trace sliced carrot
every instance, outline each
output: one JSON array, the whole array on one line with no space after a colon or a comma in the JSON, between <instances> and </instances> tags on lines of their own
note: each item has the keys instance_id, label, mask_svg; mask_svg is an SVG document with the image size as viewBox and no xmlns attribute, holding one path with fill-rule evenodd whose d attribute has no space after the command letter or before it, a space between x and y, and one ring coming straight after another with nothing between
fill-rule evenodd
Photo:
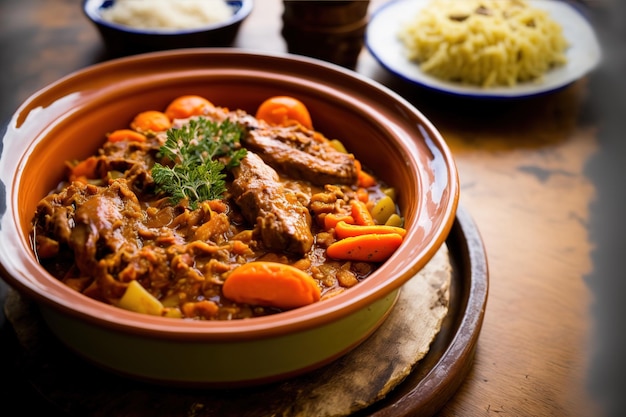
<instances>
[{"instance_id":1,"label":"sliced carrot","mask_svg":"<svg viewBox=\"0 0 626 417\"><path fill-rule=\"evenodd\" d=\"M354 161L357 173L357 185L360 187L366 188L377 185L376 179L370 174L364 171L363 171L361 162L358 160Z\"/></svg>"},{"instance_id":2,"label":"sliced carrot","mask_svg":"<svg viewBox=\"0 0 626 417\"><path fill-rule=\"evenodd\" d=\"M196 95L184 95L174 99L166 108L165 113L170 120L178 119L182 119L204 114L207 108L213 107L212 103L204 97Z\"/></svg>"},{"instance_id":3,"label":"sliced carrot","mask_svg":"<svg viewBox=\"0 0 626 417\"><path fill-rule=\"evenodd\" d=\"M97 178L97 174L96 170L99 159L95 156L90 156L76 165L70 168L70 172L69 179L72 181L79 181L86 182L85 179L92 179Z\"/></svg>"},{"instance_id":4,"label":"sliced carrot","mask_svg":"<svg viewBox=\"0 0 626 417\"><path fill-rule=\"evenodd\" d=\"M354 224L354 219L351 215L345 214L328 213L324 217L324 230L328 230L332 229L336 227L337 223L342 221L345 223Z\"/></svg>"},{"instance_id":5,"label":"sliced carrot","mask_svg":"<svg viewBox=\"0 0 626 417\"><path fill-rule=\"evenodd\" d=\"M342 239L355 236L370 234L389 234L393 233L398 234L403 237L407 234L405 228L383 225L361 225L349 224L343 221L339 221L335 226L335 233L338 239Z\"/></svg>"},{"instance_id":6,"label":"sliced carrot","mask_svg":"<svg viewBox=\"0 0 626 417\"><path fill-rule=\"evenodd\" d=\"M366 188L371 187L376 185L377 183L376 179L370 174L362 170L358 172L357 181L358 186Z\"/></svg>"},{"instance_id":7,"label":"sliced carrot","mask_svg":"<svg viewBox=\"0 0 626 417\"><path fill-rule=\"evenodd\" d=\"M108 141L112 142L129 141L133 141L142 142L147 140L145 135L136 131L129 129L120 129L114 131L107 136Z\"/></svg>"},{"instance_id":8,"label":"sliced carrot","mask_svg":"<svg viewBox=\"0 0 626 417\"><path fill-rule=\"evenodd\" d=\"M171 126L171 121L165 113L155 110L149 110L137 114L130 125L132 129L142 133L153 132L159 132L168 130Z\"/></svg>"},{"instance_id":9,"label":"sliced carrot","mask_svg":"<svg viewBox=\"0 0 626 417\"><path fill-rule=\"evenodd\" d=\"M364 188L363 187L359 187L356 191L357 199L365 203L367 203L369 200L369 195L368 191Z\"/></svg>"},{"instance_id":10,"label":"sliced carrot","mask_svg":"<svg viewBox=\"0 0 626 417\"><path fill-rule=\"evenodd\" d=\"M327 255L335 259L370 262L382 262L389 258L398 248L401 244L403 240L402 236L396 233L388 234L368 234L350 237L336 241L327 248Z\"/></svg>"},{"instance_id":11,"label":"sliced carrot","mask_svg":"<svg viewBox=\"0 0 626 417\"><path fill-rule=\"evenodd\" d=\"M265 121L270 124L283 126L292 124L296 122L309 129L313 128L311 117L307 107L299 100L293 97L287 96L275 96L267 99L258 107L256 114L256 118Z\"/></svg>"},{"instance_id":12,"label":"sliced carrot","mask_svg":"<svg viewBox=\"0 0 626 417\"><path fill-rule=\"evenodd\" d=\"M350 200L351 208L351 214L354 219L356 224L365 225L374 225L375 222L365 202L358 200Z\"/></svg>"},{"instance_id":13,"label":"sliced carrot","mask_svg":"<svg viewBox=\"0 0 626 417\"><path fill-rule=\"evenodd\" d=\"M318 301L321 296L321 291L316 281L305 272L290 265L275 262L263 261L256 261L239 266L230 273L223 286L223 293L225 297L236 302L253 305L268 306L283 309L291 309L307 305Z\"/></svg>"}]
</instances>

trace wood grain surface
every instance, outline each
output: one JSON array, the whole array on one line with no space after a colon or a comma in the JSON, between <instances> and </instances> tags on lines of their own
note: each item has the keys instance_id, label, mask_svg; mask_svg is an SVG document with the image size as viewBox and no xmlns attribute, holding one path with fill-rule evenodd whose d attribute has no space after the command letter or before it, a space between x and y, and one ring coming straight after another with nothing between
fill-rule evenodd
<instances>
[{"instance_id":1,"label":"wood grain surface","mask_svg":"<svg viewBox=\"0 0 626 417\"><path fill-rule=\"evenodd\" d=\"M377 64L364 48L355 70L397 91L430 118L446 139L455 156L461 180L461 202L475 219L484 241L489 260L490 282L489 302L472 370L458 392L441 410L439 416L602 416L599 400L607 393L590 390L590 374L596 383L602 371L594 368L593 357L603 345L597 340L598 328L610 327L610 323L598 323L597 309L604 301L593 298L599 294L610 294L610 290L594 293L594 285L604 279L595 272L608 270L596 262L598 243L608 256L609 239L593 235L592 225L611 236L611 228L600 217L611 200L606 184L590 176L589 164L604 173L603 166L614 168L619 158L610 152L611 145L603 141L597 106L599 80L586 77L560 91L524 100L485 102L461 99L429 92L396 79ZM78 0L1 0L0 5L0 60L2 64L0 83L0 120L6 120L28 95L72 71L107 58L97 32L82 15ZM242 27L235 45L249 50L285 52L285 43L280 34L282 6L280 0L261 0ZM607 382L599 385L614 395L620 390ZM386 0L372 0L370 6L372 12ZM614 178L608 172L603 178Z\"/></svg>"}]
</instances>

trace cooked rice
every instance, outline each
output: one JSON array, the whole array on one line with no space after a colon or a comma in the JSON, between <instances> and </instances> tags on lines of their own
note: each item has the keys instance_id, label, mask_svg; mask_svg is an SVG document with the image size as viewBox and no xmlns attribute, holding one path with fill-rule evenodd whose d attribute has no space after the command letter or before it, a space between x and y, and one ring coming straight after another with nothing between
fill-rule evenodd
<instances>
[{"instance_id":1,"label":"cooked rice","mask_svg":"<svg viewBox=\"0 0 626 417\"><path fill-rule=\"evenodd\" d=\"M404 45L409 59L418 63L422 71L442 79L486 87L495 86L513 86L520 82L532 80L540 81L545 73L551 69L566 63L566 51L568 44L563 35L561 26L551 18L547 12L531 6L524 0L433 0L425 7L399 31L398 35Z\"/></svg>"},{"instance_id":2,"label":"cooked rice","mask_svg":"<svg viewBox=\"0 0 626 417\"><path fill-rule=\"evenodd\" d=\"M174 29L188 29L200 27L227 20L232 16L234 10L223 0L117 0L112 6L102 10L102 17L111 22L136 28L157 29L169 30Z\"/></svg>"}]
</instances>

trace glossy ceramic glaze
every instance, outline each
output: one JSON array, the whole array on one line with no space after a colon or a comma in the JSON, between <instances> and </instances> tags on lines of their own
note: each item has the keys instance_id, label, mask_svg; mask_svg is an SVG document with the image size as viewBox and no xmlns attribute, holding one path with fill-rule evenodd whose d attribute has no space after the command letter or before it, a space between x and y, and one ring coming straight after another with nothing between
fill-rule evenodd
<instances>
[{"instance_id":1,"label":"glossy ceramic glaze","mask_svg":"<svg viewBox=\"0 0 626 417\"><path fill-rule=\"evenodd\" d=\"M106 21L101 16L101 10L112 6L116 0L83 0L83 10L85 15L97 28L107 48L111 55L117 56L180 48L203 47L222 47L231 46L235 39L242 23L249 15L253 8L253 0L227 0L227 2L234 10L233 16L226 21L188 30L139 29Z\"/></svg>"},{"instance_id":2,"label":"glossy ceramic glaze","mask_svg":"<svg viewBox=\"0 0 626 417\"><path fill-rule=\"evenodd\" d=\"M81 70L34 94L18 109L5 130L0 161L1 198L0 241L1 273L8 283L40 304L47 323L66 345L98 364L124 374L157 381L217 385L257 383L296 374L318 367L355 347L380 325L392 307L402 285L425 265L444 242L454 222L460 185L454 160L440 133L418 110L390 90L351 71L313 59L286 55L266 55L232 49L208 48L153 53L114 60ZM407 234L399 250L366 280L342 294L321 302L274 316L227 322L206 322L156 317L125 311L85 297L49 275L38 263L29 244L30 223L38 201L62 179L65 160L90 156L102 143L105 133L128 125L134 114L147 109L163 109L173 98L185 94L200 94L216 104L253 113L265 98L282 93L300 98L310 110L315 128L332 138L339 138L362 162L399 191L398 203L406 221Z\"/></svg>"}]
</instances>

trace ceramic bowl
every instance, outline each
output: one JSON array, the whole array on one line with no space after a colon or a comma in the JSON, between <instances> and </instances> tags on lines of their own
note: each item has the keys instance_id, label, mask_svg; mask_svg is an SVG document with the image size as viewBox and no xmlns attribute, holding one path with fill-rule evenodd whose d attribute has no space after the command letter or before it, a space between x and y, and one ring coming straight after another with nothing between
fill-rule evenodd
<instances>
[{"instance_id":1,"label":"ceramic bowl","mask_svg":"<svg viewBox=\"0 0 626 417\"><path fill-rule=\"evenodd\" d=\"M83 0L83 11L85 15L97 28L110 54L114 56L120 56L155 51L182 48L205 47L226 47L232 45L244 20L248 17L253 8L253 0L227 0L227 4L232 8L234 12L231 18L223 22L211 24L197 28L183 30L147 29L135 28L110 22L102 18L101 11L114 5L115 0Z\"/></svg>"},{"instance_id":2,"label":"ceramic bowl","mask_svg":"<svg viewBox=\"0 0 626 417\"><path fill-rule=\"evenodd\" d=\"M354 72L315 59L284 54L259 54L228 48L200 48L144 54L113 60L80 70L35 93L15 112L4 133L0 163L1 216L0 223L0 272L9 285L38 304L45 322L65 345L87 359L114 372L149 381L208 386L250 385L281 379L317 368L352 350L379 327L393 307L402 285L420 271L445 241L455 219L459 190L456 164L442 136L419 110L384 86ZM152 316L131 312L88 298L55 279L38 264L28 239L36 203L61 181L66 160L88 157L101 145L104 133L128 125L133 115L148 108L165 107L176 95L199 94L219 105L253 112L266 97L281 94L296 96L307 104L316 128L330 137L340 138L356 157L399 191L398 203L406 221L407 234L400 248L367 279L339 295L311 305L270 316L232 321L195 321Z\"/></svg>"}]
</instances>

